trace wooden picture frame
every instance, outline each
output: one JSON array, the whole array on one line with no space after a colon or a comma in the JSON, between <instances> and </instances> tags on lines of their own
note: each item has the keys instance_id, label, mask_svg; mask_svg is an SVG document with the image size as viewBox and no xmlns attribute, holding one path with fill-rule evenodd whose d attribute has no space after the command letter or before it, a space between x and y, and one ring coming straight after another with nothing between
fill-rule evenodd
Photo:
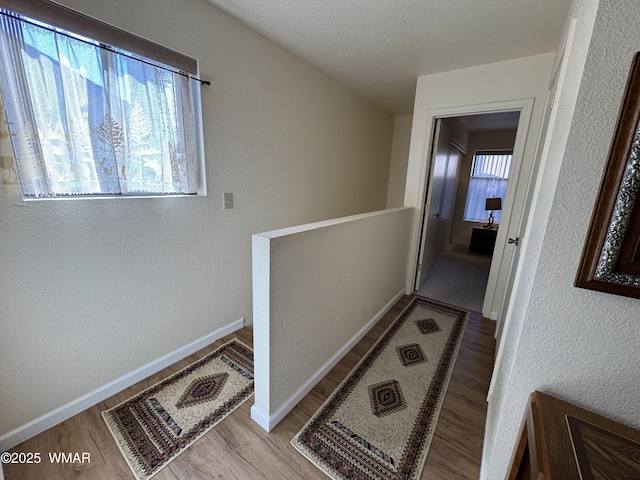
<instances>
[{"instance_id":1,"label":"wooden picture frame","mask_svg":"<svg viewBox=\"0 0 640 480\"><path fill-rule=\"evenodd\" d=\"M634 55L603 176L592 215L575 282L575 286L629 297L640 298L640 124L640 51Z\"/></svg>"}]
</instances>

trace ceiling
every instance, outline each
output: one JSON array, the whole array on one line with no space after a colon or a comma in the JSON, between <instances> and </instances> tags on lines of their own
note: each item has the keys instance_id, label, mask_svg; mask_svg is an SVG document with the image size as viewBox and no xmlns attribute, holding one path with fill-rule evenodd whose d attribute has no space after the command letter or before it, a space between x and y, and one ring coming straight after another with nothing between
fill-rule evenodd
<instances>
[{"instance_id":1,"label":"ceiling","mask_svg":"<svg viewBox=\"0 0 640 480\"><path fill-rule=\"evenodd\" d=\"M538 54L552 52L558 43L571 0L208 0L213 4L287 49L392 114L412 114L416 81L419 76Z\"/></svg>"},{"instance_id":2,"label":"ceiling","mask_svg":"<svg viewBox=\"0 0 640 480\"><path fill-rule=\"evenodd\" d=\"M469 132L478 132L496 130L513 130L517 129L520 115L520 111L506 111L487 114L478 114L458 117Z\"/></svg>"}]
</instances>

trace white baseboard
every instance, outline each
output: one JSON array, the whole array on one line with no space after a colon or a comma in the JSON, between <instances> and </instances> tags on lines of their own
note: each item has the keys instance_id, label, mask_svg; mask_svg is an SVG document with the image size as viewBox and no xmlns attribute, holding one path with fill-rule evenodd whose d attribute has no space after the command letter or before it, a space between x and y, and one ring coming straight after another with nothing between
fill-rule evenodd
<instances>
[{"instance_id":1,"label":"white baseboard","mask_svg":"<svg viewBox=\"0 0 640 480\"><path fill-rule=\"evenodd\" d=\"M238 330L244 326L245 320L241 318L182 347L161 357L90 392L70 402L0 436L0 452L4 452L36 435L85 410L140 381L209 345L215 341Z\"/></svg>"},{"instance_id":2,"label":"white baseboard","mask_svg":"<svg viewBox=\"0 0 640 480\"><path fill-rule=\"evenodd\" d=\"M255 404L251 408L251 418L259 425L268 432L272 429L272 426L269 417L261 410L257 408Z\"/></svg>"},{"instance_id":3,"label":"white baseboard","mask_svg":"<svg viewBox=\"0 0 640 480\"><path fill-rule=\"evenodd\" d=\"M366 334L389 310L405 293L404 287L369 321L346 343L332 356L281 406L271 415L266 414L253 405L251 409L251 418L268 432L272 430L305 396L314 387Z\"/></svg>"}]
</instances>

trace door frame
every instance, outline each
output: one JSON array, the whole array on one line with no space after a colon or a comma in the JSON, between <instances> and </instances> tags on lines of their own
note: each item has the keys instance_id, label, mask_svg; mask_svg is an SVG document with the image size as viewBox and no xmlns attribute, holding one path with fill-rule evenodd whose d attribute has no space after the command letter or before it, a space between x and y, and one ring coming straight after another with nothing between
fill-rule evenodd
<instances>
[{"instance_id":1,"label":"door frame","mask_svg":"<svg viewBox=\"0 0 640 480\"><path fill-rule=\"evenodd\" d=\"M515 100L503 101L472 105L455 106L428 110L426 118L426 130L423 135L424 149L425 154L421 160L420 171L420 189L418 193L418 198L426 198L427 186L430 181L430 159L433 153L432 139L436 120L444 118L481 114L488 114L509 111L520 111L520 116L514 145L510 177L514 180L509 182L504 203L505 208L502 212L502 222L498 231L482 312L483 316L497 320L497 314L491 311L496 298L501 302L503 290L499 285L500 275L508 265L511 255L504 262L505 247L508 233L517 229L522 210L514 212L514 202L516 194L516 188L521 172L526 141L533 112L534 98L525 98ZM422 219L424 215L424 202L417 207L416 217L418 221L413 232L409 254L407 274L405 284L405 290L407 294L413 294L414 282L418 262L422 229Z\"/></svg>"}]
</instances>

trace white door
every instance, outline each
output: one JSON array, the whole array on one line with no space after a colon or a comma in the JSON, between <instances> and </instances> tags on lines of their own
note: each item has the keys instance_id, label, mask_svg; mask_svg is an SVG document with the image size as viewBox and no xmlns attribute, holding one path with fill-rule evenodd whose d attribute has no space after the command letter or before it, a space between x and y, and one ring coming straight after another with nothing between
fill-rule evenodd
<instances>
[{"instance_id":1,"label":"white door","mask_svg":"<svg viewBox=\"0 0 640 480\"><path fill-rule=\"evenodd\" d=\"M513 260L514 249L506 242L509 236L516 238L523 212L524 204L524 199L529 181L532 164L523 164L523 154L533 106L533 100L523 101L520 112L512 159L509 172L507 189L502 204L501 219L497 234L482 311L483 316L496 320L503 310L504 293L508 279L516 265Z\"/></svg>"},{"instance_id":2,"label":"white door","mask_svg":"<svg viewBox=\"0 0 640 480\"><path fill-rule=\"evenodd\" d=\"M513 247L513 254L512 267L507 280L500 314L497 321L495 336L497 340L496 351L499 347L512 291L519 262L522 243L525 238L529 215L535 192L535 188L542 160L546 158L548 149L547 134L553 127L555 119L553 108L560 81L563 77L566 70L566 57L564 53L555 72L546 100L542 123L537 143L534 162L528 186L522 215L518 228L516 237L507 238L508 246Z\"/></svg>"},{"instance_id":3,"label":"white door","mask_svg":"<svg viewBox=\"0 0 640 480\"><path fill-rule=\"evenodd\" d=\"M430 176L427 189L422 229L421 240L414 290L419 290L427 279L434 261L444 250L449 240L453 210L459 153L452 145L452 138L449 130L441 119L436 119L435 130L431 159Z\"/></svg>"}]
</instances>

